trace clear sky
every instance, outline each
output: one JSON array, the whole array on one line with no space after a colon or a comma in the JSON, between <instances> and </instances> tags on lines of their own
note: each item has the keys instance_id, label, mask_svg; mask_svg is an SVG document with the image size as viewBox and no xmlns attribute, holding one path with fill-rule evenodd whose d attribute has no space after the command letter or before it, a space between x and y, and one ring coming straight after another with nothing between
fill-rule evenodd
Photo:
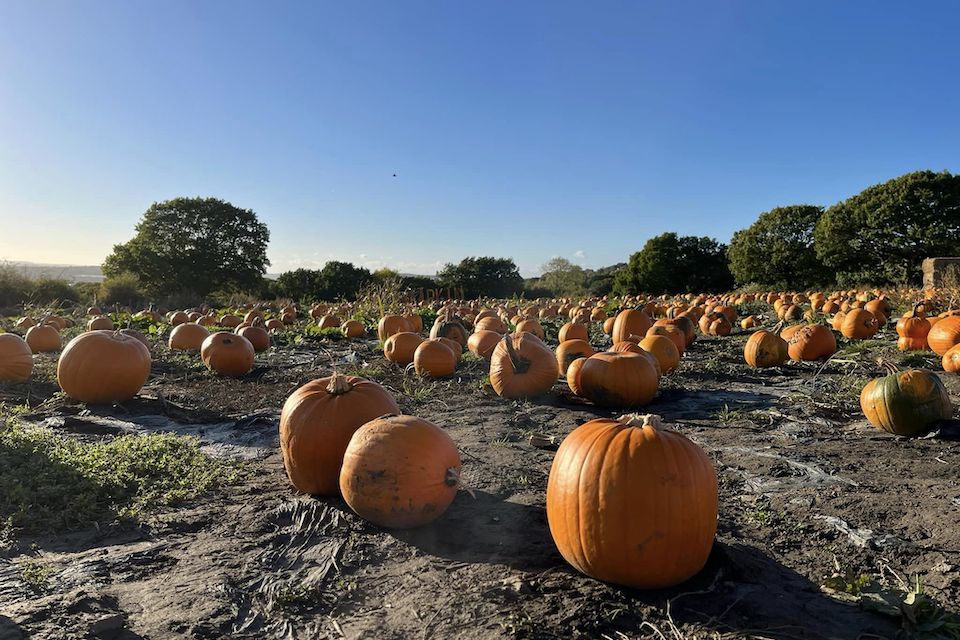
<instances>
[{"instance_id":1,"label":"clear sky","mask_svg":"<svg viewBox=\"0 0 960 640\"><path fill-rule=\"evenodd\" d=\"M664 231L713 236L723 241L773 206L797 203L832 204L870 185L918 168L960 172L960 6L959 2L777 1L474 2L401 0L325 2L3 0L0 4L0 259L97 265L117 242L131 238L136 223L150 203L182 195L217 196L255 211L271 230L270 272L321 265L331 259L424 274L469 255L512 256L526 276L555 254L591 268L623 261L648 238Z\"/></svg>"}]
</instances>

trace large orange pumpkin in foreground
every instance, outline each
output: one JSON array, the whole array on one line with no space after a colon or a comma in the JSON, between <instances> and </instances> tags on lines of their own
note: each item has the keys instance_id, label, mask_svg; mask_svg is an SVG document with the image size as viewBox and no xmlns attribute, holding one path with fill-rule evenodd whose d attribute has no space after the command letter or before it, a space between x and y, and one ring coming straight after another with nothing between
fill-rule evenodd
<instances>
[{"instance_id":1,"label":"large orange pumpkin in foreground","mask_svg":"<svg viewBox=\"0 0 960 640\"><path fill-rule=\"evenodd\" d=\"M345 501L362 518L387 528L412 528L432 522L444 513L455 497L459 486L461 463L456 445L446 432L430 422L411 416L386 415L366 423L355 432L346 448L339 477L339 486Z\"/></svg>"},{"instance_id":2,"label":"large orange pumpkin in foreground","mask_svg":"<svg viewBox=\"0 0 960 640\"><path fill-rule=\"evenodd\" d=\"M117 332L102 330L95 330L81 334L69 342L60 355L57 368L57 380L62 390L73 399L92 404L104 404L129 400L136 395L148 379L151 365L150 351L138 339Z\"/></svg>"},{"instance_id":3,"label":"large orange pumpkin in foreground","mask_svg":"<svg viewBox=\"0 0 960 640\"><path fill-rule=\"evenodd\" d=\"M31 349L27 342L15 334L0 334L0 382L22 382L27 380L32 372L33 362Z\"/></svg>"},{"instance_id":4,"label":"large orange pumpkin in foreground","mask_svg":"<svg viewBox=\"0 0 960 640\"><path fill-rule=\"evenodd\" d=\"M559 371L554 353L534 334L526 332L505 335L494 350L491 357L489 377L491 386L501 397L512 398L531 397L547 393L557 380Z\"/></svg>"},{"instance_id":5,"label":"large orange pumpkin in foreground","mask_svg":"<svg viewBox=\"0 0 960 640\"><path fill-rule=\"evenodd\" d=\"M690 578L703 568L711 551L717 527L717 480L712 461L696 444L680 434L662 427L657 416L634 416L617 419L595 419L577 428L564 440L556 454L548 480L546 499L547 516L551 534L563 558L582 573L600 580L631 587L648 589L672 587Z\"/></svg>"},{"instance_id":6,"label":"large orange pumpkin in foreground","mask_svg":"<svg viewBox=\"0 0 960 640\"><path fill-rule=\"evenodd\" d=\"M948 420L953 416L953 408L949 395L939 377L934 373L924 370L908 370L896 372L881 378L870 380L861 391L860 398L861 409L871 424L885 432L906 436L917 436L929 431L937 421Z\"/></svg>"},{"instance_id":7,"label":"large orange pumpkin in foreground","mask_svg":"<svg viewBox=\"0 0 960 640\"><path fill-rule=\"evenodd\" d=\"M339 478L344 453L355 431L366 422L387 414L398 414L400 410L392 395L379 384L361 378L334 373L332 376L311 381L297 389L285 402L281 412L279 430L281 451L286 472L291 482L299 491L316 495L336 495L339 489Z\"/></svg>"}]
</instances>

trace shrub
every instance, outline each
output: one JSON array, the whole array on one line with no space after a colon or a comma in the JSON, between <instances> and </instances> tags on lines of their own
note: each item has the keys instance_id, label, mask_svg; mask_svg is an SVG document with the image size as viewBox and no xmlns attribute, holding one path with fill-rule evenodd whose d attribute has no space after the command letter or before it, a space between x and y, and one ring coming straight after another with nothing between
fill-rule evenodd
<instances>
[{"instance_id":1,"label":"shrub","mask_svg":"<svg viewBox=\"0 0 960 640\"><path fill-rule=\"evenodd\" d=\"M105 305L119 304L132 306L138 303L142 303L146 297L142 291L137 277L128 273L124 273L109 277L101 282L97 298L99 302Z\"/></svg>"}]
</instances>

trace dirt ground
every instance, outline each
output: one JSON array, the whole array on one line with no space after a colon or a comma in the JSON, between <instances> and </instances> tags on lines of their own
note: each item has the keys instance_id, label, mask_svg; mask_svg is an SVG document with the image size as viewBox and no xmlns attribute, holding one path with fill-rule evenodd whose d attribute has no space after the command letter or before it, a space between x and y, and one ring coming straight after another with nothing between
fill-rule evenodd
<instances>
[{"instance_id":1,"label":"dirt ground","mask_svg":"<svg viewBox=\"0 0 960 640\"><path fill-rule=\"evenodd\" d=\"M563 562L549 535L544 508L546 482L554 451L532 448L527 439L534 431L562 437L587 420L614 414L573 397L561 380L545 398L521 402L502 400L486 385L483 361L465 361L454 380L423 381L384 360L374 339L310 343L270 350L244 380L222 380L157 346L153 375L138 399L121 407L91 409L63 400L50 379L7 388L5 394L34 407L23 419L82 437L108 438L117 433L164 430L199 435L211 454L244 458L250 471L242 482L131 527L90 527L68 535L22 539L0 561L0 638L611 638L894 638L904 622L820 588L833 573L868 574L894 585L919 578L925 592L949 611L960 610L960 443L954 423L925 439L905 440L874 430L863 418L856 400L860 384L882 371L872 360L881 352L896 360L892 340L847 348L851 355L826 365L806 364L755 372L742 363L743 334L721 339L699 339L678 369L663 379L659 396L648 408L700 444L715 462L720 482L719 530L709 565L689 583L667 591L643 592L607 585L579 574ZM299 384L330 373L332 367L380 381L395 393L403 410L443 426L461 448L465 480L475 495L461 491L447 513L435 524L413 531L385 531L354 516L341 500L298 496L287 483L277 445L277 421L282 402ZM40 559L53 569L41 594L18 578L22 562ZM943 376L955 403L960 404L960 382ZM52 369L53 355L37 367Z\"/></svg>"}]
</instances>

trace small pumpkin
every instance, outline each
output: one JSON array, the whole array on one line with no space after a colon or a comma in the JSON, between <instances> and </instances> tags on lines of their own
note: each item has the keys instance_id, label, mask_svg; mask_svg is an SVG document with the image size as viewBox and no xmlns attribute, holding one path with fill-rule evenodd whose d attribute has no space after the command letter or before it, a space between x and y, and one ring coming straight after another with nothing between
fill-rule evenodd
<instances>
[{"instance_id":1,"label":"small pumpkin","mask_svg":"<svg viewBox=\"0 0 960 640\"><path fill-rule=\"evenodd\" d=\"M744 347L744 357L747 364L752 367L757 368L775 367L783 365L788 357L788 343L781 337L774 333L764 330L759 330L750 337Z\"/></svg>"},{"instance_id":2,"label":"small pumpkin","mask_svg":"<svg viewBox=\"0 0 960 640\"><path fill-rule=\"evenodd\" d=\"M917 436L929 431L937 421L950 419L953 414L953 407L946 389L936 374L923 370L907 370L893 373L882 378L870 380L861 391L860 402L864 414L872 425L886 432L906 436Z\"/></svg>"},{"instance_id":3,"label":"small pumpkin","mask_svg":"<svg viewBox=\"0 0 960 640\"><path fill-rule=\"evenodd\" d=\"M346 338L355 338L363 336L366 330L363 324L356 320L346 320L340 327L341 331Z\"/></svg>"},{"instance_id":4,"label":"small pumpkin","mask_svg":"<svg viewBox=\"0 0 960 640\"><path fill-rule=\"evenodd\" d=\"M469 337L467 346L469 350L476 355L489 361L494 350L502 337L500 333L492 330L482 329L478 329ZM477 326L481 325L478 322Z\"/></svg>"},{"instance_id":5,"label":"small pumpkin","mask_svg":"<svg viewBox=\"0 0 960 640\"><path fill-rule=\"evenodd\" d=\"M680 363L680 353L675 344L669 338L662 336L655 335L646 337L638 344L642 349L655 357L662 373L667 373L677 368Z\"/></svg>"},{"instance_id":6,"label":"small pumpkin","mask_svg":"<svg viewBox=\"0 0 960 640\"><path fill-rule=\"evenodd\" d=\"M188 322L182 323L174 327L168 339L168 347L172 350L195 351L199 351L207 337L211 334L205 327L197 323Z\"/></svg>"},{"instance_id":7,"label":"small pumpkin","mask_svg":"<svg viewBox=\"0 0 960 640\"><path fill-rule=\"evenodd\" d=\"M410 332L419 333L423 330L423 321L422 316L417 313L408 313L403 316L407 322L410 328Z\"/></svg>"},{"instance_id":8,"label":"small pumpkin","mask_svg":"<svg viewBox=\"0 0 960 640\"><path fill-rule=\"evenodd\" d=\"M407 331L402 331L389 336L384 343L384 356L389 361L403 366L407 366L413 362L415 351L423 341L422 337L415 333Z\"/></svg>"},{"instance_id":9,"label":"small pumpkin","mask_svg":"<svg viewBox=\"0 0 960 640\"><path fill-rule=\"evenodd\" d=\"M574 568L593 578L630 587L648 589L672 587L696 575L706 564L716 534L718 497L716 470L706 453L686 437L663 426L658 416L624 416L617 420L598 419L587 422L570 433L557 450L549 475L546 496L547 519L551 535L561 554Z\"/></svg>"},{"instance_id":10,"label":"small pumpkin","mask_svg":"<svg viewBox=\"0 0 960 640\"><path fill-rule=\"evenodd\" d=\"M57 380L62 390L71 398L91 404L105 404L129 400L137 394L149 377L151 362L150 352L140 341L117 332L102 330L95 330L83 333L71 340L60 354L57 367Z\"/></svg>"},{"instance_id":11,"label":"small pumpkin","mask_svg":"<svg viewBox=\"0 0 960 640\"><path fill-rule=\"evenodd\" d=\"M439 317L431 330L430 335L431 338L445 337L453 340L459 343L462 348L466 346L469 336L469 332L461 322L455 318L453 314L448 312L443 318Z\"/></svg>"},{"instance_id":12,"label":"small pumpkin","mask_svg":"<svg viewBox=\"0 0 960 640\"><path fill-rule=\"evenodd\" d=\"M405 332L411 332L412 328L404 316L389 314L382 317L378 324L378 336L381 342L385 343L388 338L396 333Z\"/></svg>"},{"instance_id":13,"label":"small pumpkin","mask_svg":"<svg viewBox=\"0 0 960 640\"><path fill-rule=\"evenodd\" d=\"M601 406L622 408L640 406L648 403L657 395L659 376L654 366L646 355L638 353L620 353L602 352L587 358L580 368L576 380L576 385L580 390L580 395Z\"/></svg>"},{"instance_id":14,"label":"small pumpkin","mask_svg":"<svg viewBox=\"0 0 960 640\"><path fill-rule=\"evenodd\" d=\"M475 333L481 331L491 331L502 335L508 332L508 326L499 317L495 316L485 316L477 320L474 327Z\"/></svg>"},{"instance_id":15,"label":"small pumpkin","mask_svg":"<svg viewBox=\"0 0 960 640\"><path fill-rule=\"evenodd\" d=\"M61 337L59 332L55 326L46 324L41 324L32 326L27 331L25 337L27 343L33 353L40 353L56 351L60 349L62 345Z\"/></svg>"},{"instance_id":16,"label":"small pumpkin","mask_svg":"<svg viewBox=\"0 0 960 640\"><path fill-rule=\"evenodd\" d=\"M111 331L115 328L112 320L106 316L97 316L89 320L87 324L87 331L102 330L107 330Z\"/></svg>"},{"instance_id":17,"label":"small pumpkin","mask_svg":"<svg viewBox=\"0 0 960 640\"><path fill-rule=\"evenodd\" d=\"M560 376L565 377L570 363L579 358L590 357L595 353L592 347L587 341L580 339L572 339L561 342L556 351L556 357Z\"/></svg>"},{"instance_id":18,"label":"small pumpkin","mask_svg":"<svg viewBox=\"0 0 960 640\"><path fill-rule=\"evenodd\" d=\"M252 325L236 329L236 334L245 338L250 342L256 352L266 351L271 345L271 339L262 319L257 317Z\"/></svg>"},{"instance_id":19,"label":"small pumpkin","mask_svg":"<svg viewBox=\"0 0 960 640\"><path fill-rule=\"evenodd\" d=\"M322 315L317 321L317 325L320 330L339 328L342 323L339 317L332 315Z\"/></svg>"},{"instance_id":20,"label":"small pumpkin","mask_svg":"<svg viewBox=\"0 0 960 640\"><path fill-rule=\"evenodd\" d=\"M433 377L446 377L454 375L459 356L440 338L432 338L422 342L415 350L413 359L414 367L418 375Z\"/></svg>"},{"instance_id":21,"label":"small pumpkin","mask_svg":"<svg viewBox=\"0 0 960 640\"><path fill-rule=\"evenodd\" d=\"M516 332L518 333L525 332L533 334L542 341L545 339L545 333L542 326L538 320L528 318L520 321L516 326Z\"/></svg>"},{"instance_id":22,"label":"small pumpkin","mask_svg":"<svg viewBox=\"0 0 960 640\"><path fill-rule=\"evenodd\" d=\"M554 354L534 333L524 332L504 335L491 356L489 377L491 385L498 395L508 398L520 398L540 395L548 392L556 381L558 376L558 365Z\"/></svg>"},{"instance_id":23,"label":"small pumpkin","mask_svg":"<svg viewBox=\"0 0 960 640\"><path fill-rule=\"evenodd\" d=\"M339 485L343 498L352 510L364 519L386 528L411 528L425 525L437 519L445 512L456 496L460 482L461 463L456 445L446 432L431 422L411 416L386 415L363 424L353 435L344 453Z\"/></svg>"},{"instance_id":24,"label":"small pumpkin","mask_svg":"<svg viewBox=\"0 0 960 640\"><path fill-rule=\"evenodd\" d=\"M942 366L944 370L950 373L960 373L960 345L955 345L944 354L941 361Z\"/></svg>"},{"instance_id":25,"label":"small pumpkin","mask_svg":"<svg viewBox=\"0 0 960 640\"><path fill-rule=\"evenodd\" d=\"M291 483L301 492L317 495L336 495L339 490L339 477L345 451L353 435L364 423L386 414L398 414L400 410L392 395L381 385L362 378L335 373L330 376L314 380L300 387L288 397L282 408L279 427L280 445L285 470Z\"/></svg>"},{"instance_id":26,"label":"small pumpkin","mask_svg":"<svg viewBox=\"0 0 960 640\"><path fill-rule=\"evenodd\" d=\"M32 352L30 347L24 339L12 333L0 334L0 382L23 382L30 378L33 366Z\"/></svg>"},{"instance_id":27,"label":"small pumpkin","mask_svg":"<svg viewBox=\"0 0 960 640\"><path fill-rule=\"evenodd\" d=\"M863 308L853 309L846 313L841 325L840 331L842 335L849 339L866 339L875 335L879 329L880 325L875 315Z\"/></svg>"},{"instance_id":28,"label":"small pumpkin","mask_svg":"<svg viewBox=\"0 0 960 640\"><path fill-rule=\"evenodd\" d=\"M645 337L657 335L669 338L677 348L679 354L682 356L687 346L686 337L680 328L674 325L658 325L654 324L647 332Z\"/></svg>"},{"instance_id":29,"label":"small pumpkin","mask_svg":"<svg viewBox=\"0 0 960 640\"><path fill-rule=\"evenodd\" d=\"M217 332L208 336L203 342L200 350L201 358L208 369L227 376L236 377L244 376L252 369L255 357L255 351L251 342L242 336L227 332Z\"/></svg>"},{"instance_id":30,"label":"small pumpkin","mask_svg":"<svg viewBox=\"0 0 960 640\"><path fill-rule=\"evenodd\" d=\"M607 318L603 322L603 332L607 335L612 335L614 324L615 326L616 316L612 316Z\"/></svg>"},{"instance_id":31,"label":"small pumpkin","mask_svg":"<svg viewBox=\"0 0 960 640\"><path fill-rule=\"evenodd\" d=\"M582 390L579 385L579 373L587 359L586 356L575 360L568 365L566 376L566 381L571 392L575 395L582 396Z\"/></svg>"},{"instance_id":32,"label":"small pumpkin","mask_svg":"<svg viewBox=\"0 0 960 640\"><path fill-rule=\"evenodd\" d=\"M572 322L568 322L561 327L558 333L558 341L562 343L568 340L581 340L589 343L589 335L587 326L584 324Z\"/></svg>"},{"instance_id":33,"label":"small pumpkin","mask_svg":"<svg viewBox=\"0 0 960 640\"><path fill-rule=\"evenodd\" d=\"M220 317L218 324L221 326L227 328L234 329L244 322L242 318L236 315L230 314L226 314ZM189 316L188 318L184 321L189 321Z\"/></svg>"},{"instance_id":34,"label":"small pumpkin","mask_svg":"<svg viewBox=\"0 0 960 640\"><path fill-rule=\"evenodd\" d=\"M899 337L897 346L901 350L927 350L927 337L931 328L930 322L926 318L923 310L924 305L920 303L915 305L912 311L905 314L896 322L896 330Z\"/></svg>"},{"instance_id":35,"label":"small pumpkin","mask_svg":"<svg viewBox=\"0 0 960 640\"><path fill-rule=\"evenodd\" d=\"M816 324L802 326L798 331L793 333L788 341L788 353L791 359L798 361L813 361L832 356L837 350L836 338L831 330L824 325Z\"/></svg>"}]
</instances>

